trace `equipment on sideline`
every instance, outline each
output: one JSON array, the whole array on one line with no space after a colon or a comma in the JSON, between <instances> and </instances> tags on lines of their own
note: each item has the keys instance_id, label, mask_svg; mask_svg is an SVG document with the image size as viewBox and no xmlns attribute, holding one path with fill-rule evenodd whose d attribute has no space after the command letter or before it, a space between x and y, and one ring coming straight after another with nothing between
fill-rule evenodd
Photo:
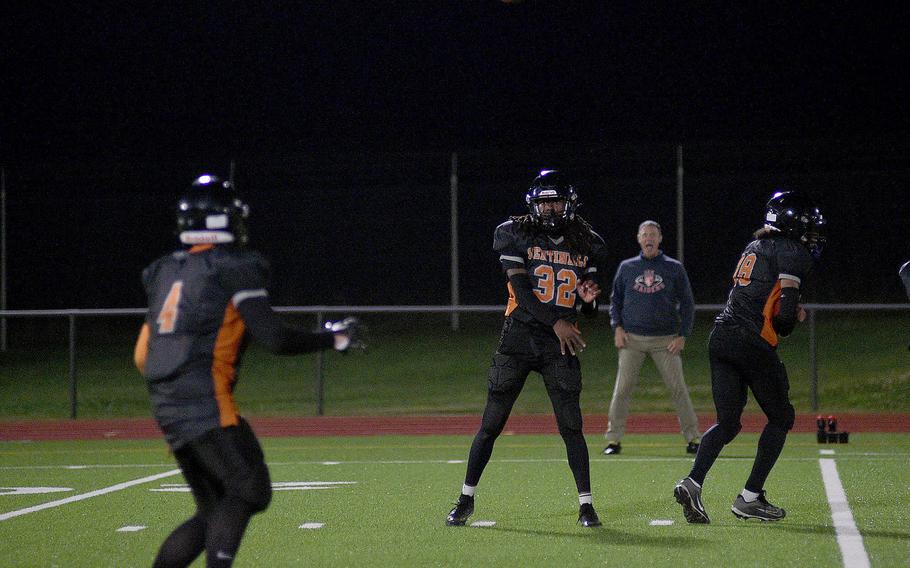
<instances>
[{"instance_id":1,"label":"equipment on sideline","mask_svg":"<svg viewBox=\"0 0 910 568\"><path fill-rule=\"evenodd\" d=\"M841 431L837 431L837 418L833 415L828 416L827 419L823 416L819 415L816 420L817 428L817 441L819 444L842 443L849 443L849 432Z\"/></svg>"}]
</instances>

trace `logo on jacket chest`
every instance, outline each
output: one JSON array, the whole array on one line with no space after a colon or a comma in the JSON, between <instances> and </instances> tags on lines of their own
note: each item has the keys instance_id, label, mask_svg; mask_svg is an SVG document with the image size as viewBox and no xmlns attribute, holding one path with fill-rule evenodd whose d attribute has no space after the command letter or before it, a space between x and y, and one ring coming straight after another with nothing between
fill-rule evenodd
<instances>
[{"instance_id":1,"label":"logo on jacket chest","mask_svg":"<svg viewBox=\"0 0 910 568\"><path fill-rule=\"evenodd\" d=\"M638 292L641 293L649 294L658 292L664 289L666 285L661 275L657 274L654 270L646 269L643 273L637 276L634 281L633 289Z\"/></svg>"}]
</instances>

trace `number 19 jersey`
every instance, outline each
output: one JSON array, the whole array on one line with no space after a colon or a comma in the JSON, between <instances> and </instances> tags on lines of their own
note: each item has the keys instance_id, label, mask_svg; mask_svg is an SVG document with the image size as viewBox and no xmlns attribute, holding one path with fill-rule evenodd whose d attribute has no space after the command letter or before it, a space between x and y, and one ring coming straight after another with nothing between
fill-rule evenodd
<instances>
[{"instance_id":1,"label":"number 19 jersey","mask_svg":"<svg viewBox=\"0 0 910 568\"><path fill-rule=\"evenodd\" d=\"M772 236L754 240L745 247L733 275L733 285L724 309L715 319L717 325L746 328L759 336L772 347L776 347L779 341L778 336L773 327L772 320L778 309L781 292L780 280L784 278L801 283L810 273L813 261L810 253L802 244L782 236Z\"/></svg>"}]
</instances>

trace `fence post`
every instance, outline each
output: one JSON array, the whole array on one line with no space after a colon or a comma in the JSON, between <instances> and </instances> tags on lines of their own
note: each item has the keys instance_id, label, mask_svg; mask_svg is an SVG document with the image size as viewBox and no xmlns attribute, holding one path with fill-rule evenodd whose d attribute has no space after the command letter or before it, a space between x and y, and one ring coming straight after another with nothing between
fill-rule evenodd
<instances>
[{"instance_id":1,"label":"fence post","mask_svg":"<svg viewBox=\"0 0 910 568\"><path fill-rule=\"evenodd\" d=\"M76 366L76 317L74 313L69 313L69 370L70 392L70 419L77 419L77 389Z\"/></svg>"},{"instance_id":2,"label":"fence post","mask_svg":"<svg viewBox=\"0 0 910 568\"><path fill-rule=\"evenodd\" d=\"M810 366L811 390L811 403L813 412L817 412L819 404L818 397L818 380L817 357L816 320L816 312L813 308L808 310L809 320L809 344Z\"/></svg>"},{"instance_id":3,"label":"fence post","mask_svg":"<svg viewBox=\"0 0 910 568\"><path fill-rule=\"evenodd\" d=\"M317 415L321 417L324 413L324 351L319 349L316 353L316 391ZM324 315L321 311L316 313L317 322L317 326L320 330L324 324Z\"/></svg>"}]
</instances>

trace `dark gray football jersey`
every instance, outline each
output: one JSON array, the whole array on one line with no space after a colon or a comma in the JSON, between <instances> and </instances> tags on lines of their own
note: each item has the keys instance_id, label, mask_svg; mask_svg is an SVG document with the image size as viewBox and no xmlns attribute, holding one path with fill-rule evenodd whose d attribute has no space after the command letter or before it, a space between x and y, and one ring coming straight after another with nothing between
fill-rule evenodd
<instances>
[{"instance_id":1,"label":"dark gray football jersey","mask_svg":"<svg viewBox=\"0 0 910 568\"><path fill-rule=\"evenodd\" d=\"M576 283L584 277L594 277L602 266L605 253L604 240L594 232L592 248L588 254L579 254L570 248L562 236L554 237L541 233L531 235L519 229L518 223L510 220L498 226L494 232L494 251L498 253L503 269L526 268L534 289L534 294L540 302L551 307L561 317L573 321L578 317L575 308L577 298ZM530 313L519 306L512 288L508 283L509 297L506 314L528 322L534 321Z\"/></svg>"},{"instance_id":2,"label":"dark gray football jersey","mask_svg":"<svg viewBox=\"0 0 910 568\"><path fill-rule=\"evenodd\" d=\"M733 285L724 309L715 319L716 324L743 327L762 337L769 345L776 346L779 340L771 322L779 305L781 290L780 279L785 278L802 283L810 273L813 261L811 254L803 245L791 239L780 236L773 236L754 240L745 247L733 275Z\"/></svg>"},{"instance_id":3,"label":"dark gray football jersey","mask_svg":"<svg viewBox=\"0 0 910 568\"><path fill-rule=\"evenodd\" d=\"M258 253L231 246L198 245L187 251L181 250L158 259L143 271L143 282L148 296L149 308L145 322L148 328L147 351L143 373L147 380L156 417L172 445L185 441L216 427L237 425L239 415L233 396L237 365L243 349L246 327L236 307L245 299L267 295L268 264Z\"/></svg>"}]
</instances>

